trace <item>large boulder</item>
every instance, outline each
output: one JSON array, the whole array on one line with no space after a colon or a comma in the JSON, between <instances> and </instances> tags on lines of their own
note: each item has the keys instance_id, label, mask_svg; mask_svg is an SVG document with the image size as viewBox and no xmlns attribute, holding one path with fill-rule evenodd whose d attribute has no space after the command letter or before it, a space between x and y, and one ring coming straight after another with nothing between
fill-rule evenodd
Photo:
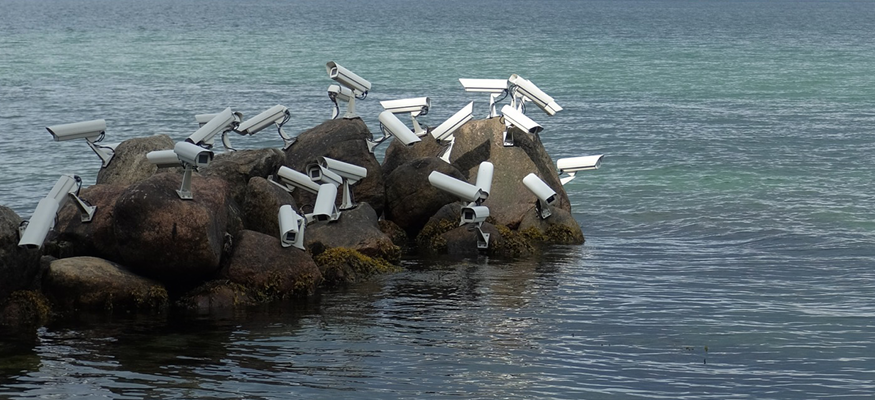
<instances>
[{"instance_id":1,"label":"large boulder","mask_svg":"<svg viewBox=\"0 0 875 400\"><path fill-rule=\"evenodd\" d=\"M23 289L28 289L38 285L41 271L39 259L41 255L39 250L31 250L19 247L19 229L22 219L11 209L0 205L0 301L15 291Z\"/></svg>"},{"instance_id":2,"label":"large boulder","mask_svg":"<svg viewBox=\"0 0 875 400\"><path fill-rule=\"evenodd\" d=\"M260 232L269 235L277 235L279 231L278 213L279 209L282 205L290 205L296 210L295 201L289 192L268 181L267 179L259 177L252 177L246 188L246 196L242 206L243 221L245 229Z\"/></svg>"},{"instance_id":3,"label":"large boulder","mask_svg":"<svg viewBox=\"0 0 875 400\"><path fill-rule=\"evenodd\" d=\"M520 232L526 233L542 242L552 244L583 244L585 239L579 225L576 221L571 213L563 209L555 208L551 210L552 215L545 219L541 219L533 208L531 211L526 213L521 222L519 228Z\"/></svg>"},{"instance_id":4,"label":"large boulder","mask_svg":"<svg viewBox=\"0 0 875 400\"><path fill-rule=\"evenodd\" d=\"M124 312L137 311L162 311L168 306L168 295L166 290L161 284L134 274L117 264L96 257L73 257L52 261L43 281L43 291L54 306L53 309L60 312L69 312L81 310Z\"/></svg>"},{"instance_id":5,"label":"large boulder","mask_svg":"<svg viewBox=\"0 0 875 400\"><path fill-rule=\"evenodd\" d=\"M72 202L68 202L58 213L57 222L55 230L59 233L54 239L46 243L46 252L58 258L62 258L78 256L93 256L111 260L119 260L120 256L116 247L114 224L114 210L116 201L127 186L108 184L99 184L81 189L79 194L80 198L90 204L97 207L90 222L81 222L79 209Z\"/></svg>"},{"instance_id":6,"label":"large boulder","mask_svg":"<svg viewBox=\"0 0 875 400\"><path fill-rule=\"evenodd\" d=\"M460 225L461 217L461 208L466 204L460 201L443 206L429 220L416 239L419 252L426 255L443 254L459 257L473 257L479 254L493 255L503 248L503 236L491 222L484 222L480 228L483 232L489 234L488 245L486 249L478 249L478 232L475 224Z\"/></svg>"},{"instance_id":7,"label":"large boulder","mask_svg":"<svg viewBox=\"0 0 875 400\"><path fill-rule=\"evenodd\" d=\"M428 177L434 170L461 180L467 180L465 176L455 167L435 157L427 157L414 159L395 168L386 178L386 190L387 206L385 214L386 218L405 230L410 237L415 237L426 223L430 217L446 204L459 200L456 196L434 187L429 182Z\"/></svg>"},{"instance_id":8,"label":"large boulder","mask_svg":"<svg viewBox=\"0 0 875 400\"><path fill-rule=\"evenodd\" d=\"M338 119L327 121L300 134L295 143L286 150L285 159L285 165L294 170L303 172L307 165L316 162L318 157L323 156L367 168L367 176L352 187L354 202L367 202L380 216L383 212L385 201L384 181L381 167L374 154L368 151L366 139L371 139L372 135L365 124L361 119ZM295 200L300 207L312 204L316 196L297 189L294 194ZM342 190L338 190L338 199L342 194Z\"/></svg>"},{"instance_id":9,"label":"large boulder","mask_svg":"<svg viewBox=\"0 0 875 400\"><path fill-rule=\"evenodd\" d=\"M270 301L290 297L306 296L313 293L322 280L322 275L313 260L307 252L294 247L285 248L281 246L280 241L277 235L270 236L254 231L242 230L235 240L233 253L223 274L232 282L239 284L251 290L252 297L259 301Z\"/></svg>"},{"instance_id":10,"label":"large boulder","mask_svg":"<svg viewBox=\"0 0 875 400\"><path fill-rule=\"evenodd\" d=\"M266 178L275 173L284 161L284 154L280 149L266 148L255 150L243 150L223 153L216 155L210 165L201 169L201 174L206 177L217 177L225 180L228 184L233 199L239 204L244 204L247 186L250 180L254 177Z\"/></svg>"},{"instance_id":11,"label":"large boulder","mask_svg":"<svg viewBox=\"0 0 875 400\"><path fill-rule=\"evenodd\" d=\"M381 258L390 262L399 261L401 251L386 234L381 231L376 213L368 203L360 203L356 208L342 211L339 219L335 221L318 221L309 223L306 227L304 238L305 246L312 254L317 255L330 248L343 248L352 249L372 258Z\"/></svg>"},{"instance_id":12,"label":"large boulder","mask_svg":"<svg viewBox=\"0 0 875 400\"><path fill-rule=\"evenodd\" d=\"M96 183L100 184L129 185L143 180L154 174L159 169L146 158L146 154L152 151L173 149L175 143L168 135L160 134L153 136L129 139L119 144L115 149L113 158L108 166L99 170Z\"/></svg>"},{"instance_id":13,"label":"large boulder","mask_svg":"<svg viewBox=\"0 0 875 400\"><path fill-rule=\"evenodd\" d=\"M182 176L174 173L160 173L127 188L117 199L114 210L114 224L117 247L123 264L140 274L168 283L181 284L200 282L213 275L219 268L223 253L230 250L230 240L226 239L231 199L227 183L223 179L202 177L195 173L190 184L194 199L184 200L178 197L176 191L180 186Z\"/></svg>"}]
</instances>

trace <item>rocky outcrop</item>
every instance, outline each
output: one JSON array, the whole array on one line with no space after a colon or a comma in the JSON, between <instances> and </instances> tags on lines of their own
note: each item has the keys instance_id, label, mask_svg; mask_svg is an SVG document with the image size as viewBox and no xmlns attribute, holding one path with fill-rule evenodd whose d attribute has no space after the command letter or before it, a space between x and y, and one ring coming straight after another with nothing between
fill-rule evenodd
<instances>
[{"instance_id":1,"label":"rocky outcrop","mask_svg":"<svg viewBox=\"0 0 875 400\"><path fill-rule=\"evenodd\" d=\"M14 211L4 206L0 206L0 302L14 291L33 288L38 286L41 271L39 259L41 254L39 250L30 250L18 247L19 237L18 231L22 220Z\"/></svg>"},{"instance_id":2,"label":"rocky outcrop","mask_svg":"<svg viewBox=\"0 0 875 400\"><path fill-rule=\"evenodd\" d=\"M286 204L291 205L293 209L297 209L295 202L290 193L265 179L260 177L252 177L245 190L246 196L241 208L243 221L245 229L259 232L269 235L278 235L279 231L278 213L281 206Z\"/></svg>"},{"instance_id":3,"label":"rocky outcrop","mask_svg":"<svg viewBox=\"0 0 875 400\"><path fill-rule=\"evenodd\" d=\"M251 179L255 177L266 178L277 171L284 161L284 155L281 150L269 148L254 150L242 150L217 154L210 165L201 169L201 174L206 177L216 177L225 180L229 187L232 198L239 204L244 204L247 191L247 186Z\"/></svg>"},{"instance_id":4,"label":"rocky outcrop","mask_svg":"<svg viewBox=\"0 0 875 400\"><path fill-rule=\"evenodd\" d=\"M116 241L114 225L115 202L127 186L108 184L100 184L84 188L79 192L79 197L90 204L97 207L91 221L87 222L81 222L79 209L69 201L58 213L56 229L58 233L56 238L46 243L46 253L58 258L81 256L93 256L111 260L119 260L121 257L116 247Z\"/></svg>"},{"instance_id":5,"label":"rocky outcrop","mask_svg":"<svg viewBox=\"0 0 875 400\"><path fill-rule=\"evenodd\" d=\"M428 157L414 159L395 168L386 178L386 195L387 199L386 218L401 227L411 237L415 237L431 216L446 204L458 201L458 197L434 187L429 182L428 177L434 170L461 180L467 179L458 169L436 157Z\"/></svg>"},{"instance_id":6,"label":"rocky outcrop","mask_svg":"<svg viewBox=\"0 0 875 400\"><path fill-rule=\"evenodd\" d=\"M367 168L367 176L352 187L354 201L369 203L379 216L383 212L385 201L384 179L381 167L374 155L368 151L366 139L371 139L372 135L365 124L361 119L339 119L327 121L300 134L294 144L286 150L285 159L285 166L302 173L307 165L315 162L318 157L323 156ZM312 204L316 196L297 189L293 195L299 207L306 207ZM338 189L338 196L342 196L342 190Z\"/></svg>"},{"instance_id":7,"label":"rocky outcrop","mask_svg":"<svg viewBox=\"0 0 875 400\"><path fill-rule=\"evenodd\" d=\"M66 312L81 310L122 312L139 311L151 312L165 309L168 305L168 295L166 290L161 284L134 274L117 264L96 257L71 257L52 261L43 282L43 291L51 302L55 311Z\"/></svg>"},{"instance_id":8,"label":"rocky outcrop","mask_svg":"<svg viewBox=\"0 0 875 400\"><path fill-rule=\"evenodd\" d=\"M228 280L223 279L209 281L188 292L179 298L175 303L176 307L183 310L204 314L214 313L233 310L240 307L252 306L257 304L256 300L250 296L250 290L239 284L231 282Z\"/></svg>"},{"instance_id":9,"label":"rocky outcrop","mask_svg":"<svg viewBox=\"0 0 875 400\"><path fill-rule=\"evenodd\" d=\"M154 174L159 169L146 158L146 154L152 151L173 149L175 142L167 135L161 134L148 137L135 138L124 141L116 147L113 158L108 166L99 170L96 182L98 184L130 185L143 180Z\"/></svg>"},{"instance_id":10,"label":"rocky outcrop","mask_svg":"<svg viewBox=\"0 0 875 400\"><path fill-rule=\"evenodd\" d=\"M196 174L192 178L193 200L181 200L176 192L183 177L173 173L161 173L127 188L118 197L114 210L115 239L122 263L138 274L156 279L162 282L179 284L203 281L212 276L219 268L222 255L229 250L230 242L226 238L230 197L227 185L223 179L202 177Z\"/></svg>"},{"instance_id":11,"label":"rocky outcrop","mask_svg":"<svg viewBox=\"0 0 875 400\"><path fill-rule=\"evenodd\" d=\"M386 273L399 270L400 269L380 258L372 258L362 254L356 250L345 248L331 248L314 257L314 260L318 266L325 280L326 286L336 286L361 281L375 274Z\"/></svg>"},{"instance_id":12,"label":"rocky outcrop","mask_svg":"<svg viewBox=\"0 0 875 400\"><path fill-rule=\"evenodd\" d=\"M356 208L342 211L340 218L336 221L311 222L307 225L304 236L305 246L314 256L320 254L329 248L342 248L353 249L369 257L380 258L392 262L399 261L401 251L399 247L395 245L389 237L380 230L377 215L368 203L360 203Z\"/></svg>"},{"instance_id":13,"label":"rocky outcrop","mask_svg":"<svg viewBox=\"0 0 875 400\"><path fill-rule=\"evenodd\" d=\"M312 294L323 279L319 270L309 254L295 247L283 248L277 235L270 236L254 231L242 230L235 241L233 253L223 274L230 281L241 285L250 290L251 297L260 302L269 301L290 297L298 297Z\"/></svg>"}]
</instances>

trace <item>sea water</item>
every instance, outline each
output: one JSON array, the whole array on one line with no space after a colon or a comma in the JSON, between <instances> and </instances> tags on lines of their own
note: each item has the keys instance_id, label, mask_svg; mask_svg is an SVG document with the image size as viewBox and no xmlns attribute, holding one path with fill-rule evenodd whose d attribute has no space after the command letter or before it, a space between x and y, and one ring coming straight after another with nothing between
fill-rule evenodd
<instances>
[{"instance_id":1,"label":"sea water","mask_svg":"<svg viewBox=\"0 0 875 400\"><path fill-rule=\"evenodd\" d=\"M278 103L289 107L293 117L284 130L293 135L322 123L331 113L325 63L334 60L374 83L372 92L355 106L372 132L378 132L379 101L429 95L433 108L421 121L434 127L473 99L478 119L487 115L487 95L464 93L457 78L504 78L516 73L536 83L565 109L551 118L531 105L527 114L545 128L540 138L553 158L605 153L602 169L581 174L565 187L587 240L585 246L554 246L541 257L513 262L477 258L452 263L406 258L404 271L300 301L202 319L93 317L41 328L34 337L0 340L0 396L15 398L107 397L112 398L671 398L867 398L875 392L875 184L875 2L861 0L759 1L750 0L338 1L0 0L0 202L27 218L61 173L80 174L86 186L94 184L100 161L81 141L54 143L45 126L101 118L107 119L106 143L159 133L182 141L197 128L193 115L231 108L250 117ZM253 137L231 136L236 148L280 147L280 137L267 129Z\"/></svg>"}]
</instances>

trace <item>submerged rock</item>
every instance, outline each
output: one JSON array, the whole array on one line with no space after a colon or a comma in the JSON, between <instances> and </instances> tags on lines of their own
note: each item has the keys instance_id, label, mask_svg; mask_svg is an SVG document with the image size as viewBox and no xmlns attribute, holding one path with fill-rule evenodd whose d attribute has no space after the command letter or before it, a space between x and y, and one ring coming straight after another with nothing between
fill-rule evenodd
<instances>
[{"instance_id":1,"label":"submerged rock","mask_svg":"<svg viewBox=\"0 0 875 400\"><path fill-rule=\"evenodd\" d=\"M328 286L333 286L362 281L373 275L401 270L381 258L372 258L362 254L356 250L344 248L331 248L314 257L314 260L319 267L325 280L324 283Z\"/></svg>"},{"instance_id":2,"label":"submerged rock","mask_svg":"<svg viewBox=\"0 0 875 400\"><path fill-rule=\"evenodd\" d=\"M116 263L93 257L73 257L52 261L43 282L43 290L57 311L66 312L84 310L122 312L137 311L162 312L168 306L168 294L165 288L157 282L136 275Z\"/></svg>"},{"instance_id":3,"label":"submerged rock","mask_svg":"<svg viewBox=\"0 0 875 400\"><path fill-rule=\"evenodd\" d=\"M108 166L98 171L96 184L130 185L148 178L157 171L158 167L147 160L146 154L152 151L173 149L175 143L168 135L161 134L153 136L129 139L119 144L115 149L113 158Z\"/></svg>"},{"instance_id":4,"label":"submerged rock","mask_svg":"<svg viewBox=\"0 0 875 400\"><path fill-rule=\"evenodd\" d=\"M34 290L22 290L14 292L4 300L0 302L0 328L4 328L4 330L17 331L33 330L47 323L51 309L49 302L41 292Z\"/></svg>"},{"instance_id":5,"label":"submerged rock","mask_svg":"<svg viewBox=\"0 0 875 400\"><path fill-rule=\"evenodd\" d=\"M375 156L368 151L366 139L371 139L372 135L365 124L361 119L339 119L327 121L300 134L294 144L286 150L285 159L285 166L302 173L308 164L316 162L317 158L321 156L332 158L341 161L363 167L367 170L367 176L352 187L354 201L369 203L379 216L384 210L385 200L384 180L381 167ZM293 195L299 207L311 206L316 196L297 189ZM342 194L342 189L338 188L338 199Z\"/></svg>"},{"instance_id":6,"label":"submerged rock","mask_svg":"<svg viewBox=\"0 0 875 400\"><path fill-rule=\"evenodd\" d=\"M175 306L179 309L201 313L208 313L231 310L236 308L249 306L257 304L256 300L251 297L250 290L239 284L223 279L209 281L186 293L175 302Z\"/></svg>"}]
</instances>

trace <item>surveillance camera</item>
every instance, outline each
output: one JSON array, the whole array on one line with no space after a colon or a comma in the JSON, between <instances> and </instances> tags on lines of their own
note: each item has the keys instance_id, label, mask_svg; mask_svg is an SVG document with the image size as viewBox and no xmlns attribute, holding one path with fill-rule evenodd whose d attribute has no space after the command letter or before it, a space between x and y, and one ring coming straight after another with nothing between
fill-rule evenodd
<instances>
[{"instance_id":1,"label":"surveillance camera","mask_svg":"<svg viewBox=\"0 0 875 400\"><path fill-rule=\"evenodd\" d=\"M514 143L512 135L508 135L508 130L510 126L514 126L525 132L536 135L543 129L540 125L515 108L508 105L505 105L501 110L505 123L507 127L503 133L503 145L507 147L515 145Z\"/></svg>"},{"instance_id":2,"label":"surveillance camera","mask_svg":"<svg viewBox=\"0 0 875 400\"><path fill-rule=\"evenodd\" d=\"M281 166L276 175L277 181L272 181L290 192L294 189L298 188L314 194L318 193L320 185L313 181L308 175L291 169L285 166Z\"/></svg>"},{"instance_id":3,"label":"surveillance camera","mask_svg":"<svg viewBox=\"0 0 875 400\"><path fill-rule=\"evenodd\" d=\"M310 217L313 221L334 221L338 219L340 215L335 204L335 200L337 193L337 188L334 184L326 183L319 186L315 203L313 207L313 212Z\"/></svg>"},{"instance_id":4,"label":"surveillance camera","mask_svg":"<svg viewBox=\"0 0 875 400\"><path fill-rule=\"evenodd\" d=\"M331 61L326 64L326 69L329 77L344 86L358 93L356 97L363 98L362 96L367 94L371 87L371 83L345 68L334 62Z\"/></svg>"},{"instance_id":5,"label":"surveillance camera","mask_svg":"<svg viewBox=\"0 0 875 400\"><path fill-rule=\"evenodd\" d=\"M239 124L241 114L233 112L230 107L217 114L186 139L187 142L200 146L212 146L210 144L216 135L222 134L223 144L228 150L233 150L227 140L227 131L232 130Z\"/></svg>"},{"instance_id":6,"label":"surveillance camera","mask_svg":"<svg viewBox=\"0 0 875 400\"><path fill-rule=\"evenodd\" d=\"M482 191L484 195L488 197L489 193L490 193L494 170L494 166L490 161L482 161L479 166L475 182L475 186L476 186Z\"/></svg>"},{"instance_id":7,"label":"surveillance camera","mask_svg":"<svg viewBox=\"0 0 875 400\"><path fill-rule=\"evenodd\" d=\"M162 150L152 151L146 154L146 157L149 162L155 165L160 168L165 168L182 166L179 158L174 150L170 149L171 150Z\"/></svg>"},{"instance_id":8,"label":"surveillance camera","mask_svg":"<svg viewBox=\"0 0 875 400\"><path fill-rule=\"evenodd\" d=\"M489 208L485 206L468 206L462 208L461 216L461 220L463 225L467 223L477 223L484 222L489 215Z\"/></svg>"},{"instance_id":9,"label":"surveillance camera","mask_svg":"<svg viewBox=\"0 0 875 400\"><path fill-rule=\"evenodd\" d=\"M48 195L39 201L36 209L31 218L20 226L20 239L18 245L25 248L36 249L42 247L48 233L54 226L58 212L68 199L72 199L79 210L81 222L86 223L92 220L96 207L88 204L77 196L82 182L80 177L73 175L62 175L50 191Z\"/></svg>"},{"instance_id":10,"label":"surveillance camera","mask_svg":"<svg viewBox=\"0 0 875 400\"><path fill-rule=\"evenodd\" d=\"M560 179L561 184L564 185L574 179L576 172L596 169L600 168L601 161L604 155L594 155L590 156L585 156L557 159L557 167L559 174L568 174L568 176Z\"/></svg>"},{"instance_id":11,"label":"surveillance camera","mask_svg":"<svg viewBox=\"0 0 875 400\"><path fill-rule=\"evenodd\" d=\"M367 176L367 169L363 167L326 157L319 157L318 160L319 165L329 169L339 175L353 184Z\"/></svg>"},{"instance_id":12,"label":"surveillance camera","mask_svg":"<svg viewBox=\"0 0 875 400\"><path fill-rule=\"evenodd\" d=\"M437 171L432 171L428 177L430 184L439 189L452 194L466 201L479 203L486 199L489 195L476 186L466 182L457 179Z\"/></svg>"},{"instance_id":13,"label":"surveillance camera","mask_svg":"<svg viewBox=\"0 0 875 400\"><path fill-rule=\"evenodd\" d=\"M390 111L394 114L409 113L414 127L413 132L419 137L424 136L427 132L422 128L417 119L418 116L425 115L428 113L430 106L430 99L427 97L421 97L417 98L412 98L386 101L382 101L381 104L386 111Z\"/></svg>"},{"instance_id":14,"label":"surveillance camera","mask_svg":"<svg viewBox=\"0 0 875 400\"><path fill-rule=\"evenodd\" d=\"M326 183L334 185L336 187L340 186L343 182L343 178L339 175L328 169L318 164L314 163L312 164L308 164L305 168L310 179L317 183L324 184Z\"/></svg>"},{"instance_id":15,"label":"surveillance camera","mask_svg":"<svg viewBox=\"0 0 875 400\"><path fill-rule=\"evenodd\" d=\"M194 168L204 167L209 165L213 158L214 154L212 151L188 142L178 142L174 147L174 152L177 156L179 161L185 165L189 165Z\"/></svg>"},{"instance_id":16,"label":"surveillance camera","mask_svg":"<svg viewBox=\"0 0 875 400\"><path fill-rule=\"evenodd\" d=\"M338 102L345 102L349 106L350 101L354 103L355 95L351 89L337 85L330 85L328 88L328 94L329 98L334 104L334 108L332 111L331 119L336 119L339 115L340 106ZM346 119L356 118L354 111L348 108L347 115L343 116Z\"/></svg>"},{"instance_id":17,"label":"surveillance camera","mask_svg":"<svg viewBox=\"0 0 875 400\"><path fill-rule=\"evenodd\" d=\"M304 250L303 240L304 232L306 225L306 219L295 213L290 205L282 205L279 210L278 217L280 232L280 240L282 247L295 247Z\"/></svg>"},{"instance_id":18,"label":"surveillance camera","mask_svg":"<svg viewBox=\"0 0 875 400\"><path fill-rule=\"evenodd\" d=\"M560 111L562 111L562 107L557 104L554 99L545 93L530 81L523 78L514 73L508 80L508 91L514 95L514 99L519 101L518 107L522 107L522 102L526 99L530 100L546 113L551 116Z\"/></svg>"},{"instance_id":19,"label":"surveillance camera","mask_svg":"<svg viewBox=\"0 0 875 400\"><path fill-rule=\"evenodd\" d=\"M198 124L199 128L206 124L216 116L219 114L213 113L209 113L207 114L195 114L195 118ZM241 122L243 118L243 114L239 112L233 112L233 115L236 122Z\"/></svg>"},{"instance_id":20,"label":"surveillance camera","mask_svg":"<svg viewBox=\"0 0 875 400\"><path fill-rule=\"evenodd\" d=\"M459 80L466 92L475 92L490 93L489 111L487 118L497 117L495 102L503 100L507 95L507 91L508 83L506 79L466 79L460 78Z\"/></svg>"},{"instance_id":21,"label":"surveillance camera","mask_svg":"<svg viewBox=\"0 0 875 400\"><path fill-rule=\"evenodd\" d=\"M436 127L431 133L434 138L440 141L446 140L460 127L473 118L473 102L470 102L448 119Z\"/></svg>"},{"instance_id":22,"label":"surveillance camera","mask_svg":"<svg viewBox=\"0 0 875 400\"><path fill-rule=\"evenodd\" d=\"M350 186L367 176L367 169L359 166L326 157L320 157L317 159L318 165L308 167L308 173L313 181L331 183L339 178L343 187L342 203L339 210L345 210L355 208L356 204L353 200L352 192ZM326 182L325 176L329 176ZM337 176L337 178L332 177L331 175Z\"/></svg>"},{"instance_id":23,"label":"surveillance camera","mask_svg":"<svg viewBox=\"0 0 875 400\"><path fill-rule=\"evenodd\" d=\"M97 143L102 141L105 135L106 123L104 119L93 120L74 123L57 125L46 127L47 131L52 135L55 141L63 141L79 139L86 139L88 146L102 159L102 167L108 166L114 156L115 145L98 145Z\"/></svg>"},{"instance_id":24,"label":"surveillance camera","mask_svg":"<svg viewBox=\"0 0 875 400\"><path fill-rule=\"evenodd\" d=\"M552 214L548 207L557 203L557 196L556 192L534 173L531 173L523 178L523 183L538 199L536 206L540 218L545 219Z\"/></svg>"},{"instance_id":25,"label":"surveillance camera","mask_svg":"<svg viewBox=\"0 0 875 400\"><path fill-rule=\"evenodd\" d=\"M421 141L421 139L403 123L390 111L384 111L379 114L378 119L380 122L383 136L377 140L367 140L369 152L373 153L375 148L390 136L394 136L398 140L399 140L405 145L409 146L417 142Z\"/></svg>"},{"instance_id":26,"label":"surveillance camera","mask_svg":"<svg viewBox=\"0 0 875 400\"><path fill-rule=\"evenodd\" d=\"M286 149L294 143L295 139L287 135L282 129L283 125L289 121L290 115L288 108L281 105L276 105L262 112L254 117L239 124L234 131L242 135L253 135L271 125L275 125L281 138L283 139L284 144L283 149Z\"/></svg>"}]
</instances>

